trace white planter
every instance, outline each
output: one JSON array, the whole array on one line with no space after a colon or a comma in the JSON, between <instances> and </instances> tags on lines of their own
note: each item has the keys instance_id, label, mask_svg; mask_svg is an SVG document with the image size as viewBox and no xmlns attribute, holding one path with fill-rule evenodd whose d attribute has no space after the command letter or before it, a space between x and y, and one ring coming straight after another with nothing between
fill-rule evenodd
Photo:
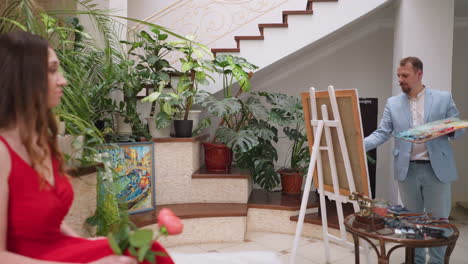
<instances>
[{"instance_id":1,"label":"white planter","mask_svg":"<svg viewBox=\"0 0 468 264\"><path fill-rule=\"evenodd\" d=\"M117 134L124 135L131 135L133 131L132 132L132 128L130 124L125 122L125 117L119 114L116 114L115 116L117 121L116 124L116 130Z\"/></svg>"},{"instance_id":2,"label":"white planter","mask_svg":"<svg viewBox=\"0 0 468 264\"><path fill-rule=\"evenodd\" d=\"M200 120L200 116L202 111L200 110L191 110L189 111L188 120L193 120L193 130L195 130L198 126Z\"/></svg>"},{"instance_id":3,"label":"white planter","mask_svg":"<svg viewBox=\"0 0 468 264\"><path fill-rule=\"evenodd\" d=\"M58 125L58 134L62 136L66 135L65 134L66 127L66 123L64 122L59 122Z\"/></svg>"},{"instance_id":4,"label":"white planter","mask_svg":"<svg viewBox=\"0 0 468 264\"><path fill-rule=\"evenodd\" d=\"M172 126L165 127L167 128L157 129L156 127L155 118L153 117L147 117L146 119L148 123L148 126L150 134L152 138L165 138L170 137L171 127Z\"/></svg>"},{"instance_id":5,"label":"white planter","mask_svg":"<svg viewBox=\"0 0 468 264\"><path fill-rule=\"evenodd\" d=\"M58 135L57 142L58 140L58 146L61 152L66 155L70 157L70 160L68 160L67 166L74 167L78 164L75 164L76 160L77 159L81 158L82 154L83 148L84 137L80 135L80 136L65 135L65 136Z\"/></svg>"}]
</instances>

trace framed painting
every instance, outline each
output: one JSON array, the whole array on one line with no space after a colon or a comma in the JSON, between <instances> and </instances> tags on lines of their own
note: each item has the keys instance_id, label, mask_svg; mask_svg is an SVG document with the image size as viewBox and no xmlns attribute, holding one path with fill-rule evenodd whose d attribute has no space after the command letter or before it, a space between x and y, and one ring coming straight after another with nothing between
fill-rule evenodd
<instances>
[{"instance_id":1,"label":"framed painting","mask_svg":"<svg viewBox=\"0 0 468 264\"><path fill-rule=\"evenodd\" d=\"M335 94L336 98L344 135L354 181L357 192L365 195L369 197L369 180L367 168L367 163L363 140L363 132L360 113L359 102L357 91L353 90L335 90ZM339 141L336 127L330 127L339 186L340 194L345 195L350 195L350 188L347 180L344 160ZM301 93L304 114L305 124L310 150L312 152L314 137L311 121L312 116L309 91ZM334 120L334 118L328 91L315 91L317 110L317 116L318 120L323 119L321 109L321 105L327 105L329 120ZM333 185L329 158L327 151L320 151L324 182L324 188L326 191L333 192ZM314 172L314 185L318 190L318 174L316 169ZM319 143L322 147L326 144L324 132Z\"/></svg>"},{"instance_id":2,"label":"framed painting","mask_svg":"<svg viewBox=\"0 0 468 264\"><path fill-rule=\"evenodd\" d=\"M155 205L155 196L154 151L154 144L151 142L140 142L136 143L121 143L109 145L102 148L101 151L107 153L114 170L118 173L117 180L115 181L117 202L121 205L127 207L130 214L154 209Z\"/></svg>"}]
</instances>

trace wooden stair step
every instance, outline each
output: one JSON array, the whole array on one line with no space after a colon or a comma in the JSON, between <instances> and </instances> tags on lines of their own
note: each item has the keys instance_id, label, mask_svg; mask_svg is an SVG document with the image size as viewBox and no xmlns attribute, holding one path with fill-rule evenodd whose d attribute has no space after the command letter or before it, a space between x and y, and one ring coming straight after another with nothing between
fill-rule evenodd
<instances>
[{"instance_id":1,"label":"wooden stair step","mask_svg":"<svg viewBox=\"0 0 468 264\"><path fill-rule=\"evenodd\" d=\"M194 173L192 175L192 179L246 179L250 178L250 173L249 175L248 171L237 168L232 168L227 172L217 172L209 171L204 167L202 167Z\"/></svg>"},{"instance_id":2,"label":"wooden stair step","mask_svg":"<svg viewBox=\"0 0 468 264\"><path fill-rule=\"evenodd\" d=\"M336 229L339 229L339 224L335 202L327 200L326 202L328 227ZM318 225L322 225L321 212L321 210L318 211L320 212L307 214L305 216L304 223L308 223ZM346 203L348 204L343 204L343 214L345 218L349 215L354 213L354 209L352 204L350 203ZM297 222L299 217L300 216L291 216L289 220Z\"/></svg>"},{"instance_id":3,"label":"wooden stair step","mask_svg":"<svg viewBox=\"0 0 468 264\"><path fill-rule=\"evenodd\" d=\"M216 57L216 53L220 52L227 53L236 53L240 52L240 48L215 48L211 49L211 51Z\"/></svg>"},{"instance_id":4,"label":"wooden stair step","mask_svg":"<svg viewBox=\"0 0 468 264\"><path fill-rule=\"evenodd\" d=\"M336 2L339 0L307 0L306 9L307 10L312 10L313 1L314 2Z\"/></svg>"},{"instance_id":5,"label":"wooden stair step","mask_svg":"<svg viewBox=\"0 0 468 264\"><path fill-rule=\"evenodd\" d=\"M264 40L264 36L262 35L260 36L235 36L234 38L237 44L237 47L240 48L240 40Z\"/></svg>"},{"instance_id":6,"label":"wooden stair step","mask_svg":"<svg viewBox=\"0 0 468 264\"><path fill-rule=\"evenodd\" d=\"M234 38L236 41L241 40L264 40L264 36L235 36Z\"/></svg>"},{"instance_id":7,"label":"wooden stair step","mask_svg":"<svg viewBox=\"0 0 468 264\"><path fill-rule=\"evenodd\" d=\"M246 217L247 215L248 208L247 204L239 204L217 203L187 203L185 204L177 204L157 205L157 209L130 215L130 220L135 223L137 227L141 227L157 223L157 215L162 208L167 208L173 211L180 219L186 219L216 217Z\"/></svg>"},{"instance_id":8,"label":"wooden stair step","mask_svg":"<svg viewBox=\"0 0 468 264\"><path fill-rule=\"evenodd\" d=\"M268 209L277 210L295 211L300 210L300 207L302 199L302 195L290 195L282 194L282 192L269 192L264 190L254 189L251 194L249 199L248 206L250 208ZM318 197L315 192L310 192L308 202L307 209L319 207L319 201Z\"/></svg>"},{"instance_id":9,"label":"wooden stair step","mask_svg":"<svg viewBox=\"0 0 468 264\"><path fill-rule=\"evenodd\" d=\"M260 30L261 35L264 35L264 28L287 28L288 26L288 24L286 23L264 23L262 24L258 24L259 32Z\"/></svg>"},{"instance_id":10,"label":"wooden stair step","mask_svg":"<svg viewBox=\"0 0 468 264\"><path fill-rule=\"evenodd\" d=\"M283 18L283 23L288 23L288 16L291 15L312 15L313 13L313 11L311 10L293 10L289 11L284 11L282 12Z\"/></svg>"}]
</instances>

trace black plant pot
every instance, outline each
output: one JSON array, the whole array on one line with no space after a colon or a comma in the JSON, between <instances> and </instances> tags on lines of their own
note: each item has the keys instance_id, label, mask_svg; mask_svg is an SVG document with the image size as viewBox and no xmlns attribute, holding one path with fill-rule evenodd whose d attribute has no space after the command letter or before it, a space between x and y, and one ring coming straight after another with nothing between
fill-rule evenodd
<instances>
[{"instance_id":1,"label":"black plant pot","mask_svg":"<svg viewBox=\"0 0 468 264\"><path fill-rule=\"evenodd\" d=\"M193 120L174 120L175 137L180 138L192 137L192 134Z\"/></svg>"}]
</instances>

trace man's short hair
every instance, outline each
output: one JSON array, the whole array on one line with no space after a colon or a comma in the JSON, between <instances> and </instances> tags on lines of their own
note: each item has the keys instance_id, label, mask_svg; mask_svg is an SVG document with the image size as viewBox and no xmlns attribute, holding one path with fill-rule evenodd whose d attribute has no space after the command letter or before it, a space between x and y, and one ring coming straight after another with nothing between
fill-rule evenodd
<instances>
[{"instance_id":1,"label":"man's short hair","mask_svg":"<svg viewBox=\"0 0 468 264\"><path fill-rule=\"evenodd\" d=\"M421 60L419 58L415 57L407 57L400 60L400 66L404 66L408 63L410 63L415 71L420 70L422 71L423 69L423 64Z\"/></svg>"}]
</instances>

